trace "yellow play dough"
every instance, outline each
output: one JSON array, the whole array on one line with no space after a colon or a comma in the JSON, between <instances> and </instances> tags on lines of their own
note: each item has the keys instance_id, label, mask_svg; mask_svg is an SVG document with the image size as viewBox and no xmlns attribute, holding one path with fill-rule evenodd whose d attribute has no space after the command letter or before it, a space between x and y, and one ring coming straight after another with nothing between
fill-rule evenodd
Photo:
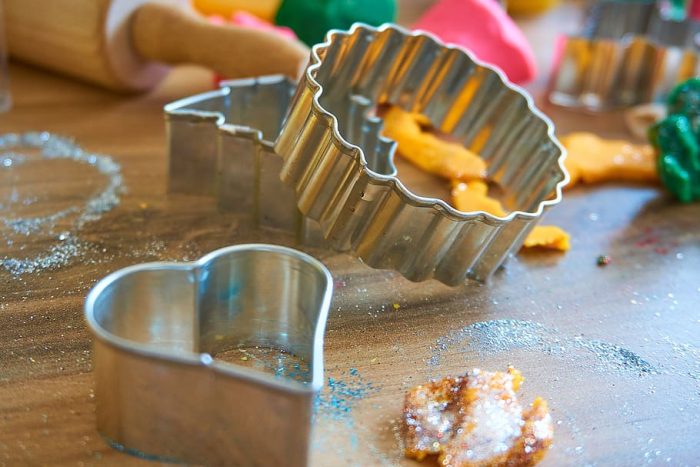
<instances>
[{"instance_id":1,"label":"yellow play dough","mask_svg":"<svg viewBox=\"0 0 700 467\"><path fill-rule=\"evenodd\" d=\"M282 0L192 0L193 7L205 15L219 15L229 19L235 11L245 11L269 22L273 22Z\"/></svg>"},{"instance_id":2,"label":"yellow play dough","mask_svg":"<svg viewBox=\"0 0 700 467\"><path fill-rule=\"evenodd\" d=\"M509 13L516 14L534 14L541 13L556 6L559 0L507 0L506 3Z\"/></svg>"},{"instance_id":3,"label":"yellow play dough","mask_svg":"<svg viewBox=\"0 0 700 467\"><path fill-rule=\"evenodd\" d=\"M652 146L644 144L632 144L623 140L609 140L603 139L591 133L581 132L570 134L560 139L567 150L567 157L565 161L565 166L571 178L568 188L580 182L589 184L610 181L658 182L658 176L656 168L656 156Z\"/></svg>"},{"instance_id":4,"label":"yellow play dough","mask_svg":"<svg viewBox=\"0 0 700 467\"><path fill-rule=\"evenodd\" d=\"M476 180L467 183L461 182L454 182L452 193L452 203L455 208L463 212L483 211L503 218L508 214L499 201L488 196L488 186L485 182ZM534 227L523 243L524 248L544 248L563 251L568 251L570 247L570 237L568 233L557 226L545 225Z\"/></svg>"},{"instance_id":5,"label":"yellow play dough","mask_svg":"<svg viewBox=\"0 0 700 467\"><path fill-rule=\"evenodd\" d=\"M460 144L442 140L433 134L425 131L420 126L426 121L423 116L407 112L398 107L392 106L383 117L384 123L383 135L397 142L399 155L425 171L449 179L466 180L479 179L485 177L486 164L478 155L470 151Z\"/></svg>"},{"instance_id":6,"label":"yellow play dough","mask_svg":"<svg viewBox=\"0 0 700 467\"><path fill-rule=\"evenodd\" d=\"M486 181L486 164L477 154L456 143L446 141L420 127L428 122L424 116L407 112L398 107L394 106L387 110L383 116L384 124L383 134L397 143L398 154L427 172L452 180L452 205L457 209L464 212L484 211L500 218L509 215L498 200L488 196L488 185ZM525 240L524 246L528 248L537 247L564 251L569 250L570 246L568 233L556 226L536 226Z\"/></svg>"}]
</instances>

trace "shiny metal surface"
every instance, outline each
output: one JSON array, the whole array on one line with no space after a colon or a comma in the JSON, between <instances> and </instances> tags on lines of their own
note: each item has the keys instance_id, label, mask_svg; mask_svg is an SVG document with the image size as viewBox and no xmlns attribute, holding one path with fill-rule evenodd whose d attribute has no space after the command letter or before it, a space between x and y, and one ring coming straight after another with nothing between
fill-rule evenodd
<instances>
[{"instance_id":1,"label":"shiny metal surface","mask_svg":"<svg viewBox=\"0 0 700 467\"><path fill-rule=\"evenodd\" d=\"M95 337L94 364L96 387L98 431L116 447L144 457L208 465L307 465L313 400L323 386L323 335L332 293L332 279L326 268L316 259L295 250L278 246L251 244L225 248L214 252L193 263L151 263L134 266L115 272L99 282L89 294L85 306L86 319ZM217 359L219 353L251 346L265 347L288 353L305 362L309 370L302 380L272 375Z\"/></svg>"},{"instance_id":2,"label":"shiny metal surface","mask_svg":"<svg viewBox=\"0 0 700 467\"><path fill-rule=\"evenodd\" d=\"M536 109L528 95L508 82L501 73L478 62L461 48L446 46L426 33L411 33L391 24L376 28L356 23L348 32L330 30L324 43L313 47L310 64L304 73L274 149L286 160L280 178L294 189L300 211L320 223L325 238L335 249L351 251L372 267L394 269L413 281L435 278L449 285L461 283L466 277L486 281L510 253L518 249L545 209L561 201L561 188L569 179L563 166L564 152L555 138L552 123ZM504 205L513 212L503 219L484 212L461 213L440 199L419 197L407 190L392 170L393 142L375 136L382 120L373 115L376 105L389 103L426 115L438 130L455 138L487 160L489 178L502 187Z\"/></svg>"},{"instance_id":3,"label":"shiny metal surface","mask_svg":"<svg viewBox=\"0 0 700 467\"><path fill-rule=\"evenodd\" d=\"M554 104L597 111L640 104L655 101L665 96L676 83L700 74L700 58L697 41L700 24L695 20L675 21L664 18L653 1L630 2L612 1L603 1L595 4L580 35L566 37L556 58L548 91L549 100Z\"/></svg>"},{"instance_id":4,"label":"shiny metal surface","mask_svg":"<svg viewBox=\"0 0 700 467\"><path fill-rule=\"evenodd\" d=\"M283 160L274 152L273 141L277 136L297 84L282 75L228 81L223 83L220 89L179 100L165 106L169 162L169 192L211 196L216 197L220 209L244 215L252 227L281 230L292 233L299 244L323 246L324 242L316 222L301 215L296 205L294 191L279 180Z\"/></svg>"},{"instance_id":5,"label":"shiny metal surface","mask_svg":"<svg viewBox=\"0 0 700 467\"><path fill-rule=\"evenodd\" d=\"M413 281L434 278L453 286L469 278L485 281L519 245L547 206L557 203L567 176L561 164L563 151L554 137L551 123L535 109L527 96L506 83L499 73L479 64L459 49L446 47L424 34L409 34L393 25L378 30L359 25L349 33L332 32L331 37L347 37L350 43L360 34L377 35L374 45L365 50L361 44L342 56L327 60L321 80L333 81L320 101L331 109L350 145L340 135L331 142L330 123L308 117L309 82L305 79L299 86L287 124L283 124L296 85L282 77L266 77L228 82L220 89L166 105L170 167L170 192L216 196L221 208L247 214L254 228L275 228L293 233L300 244L350 251L372 267L395 269ZM489 164L489 176L503 187L505 205L515 212L502 219L483 212L462 214L440 200L418 197L408 192L398 180L393 158L396 144L381 136L382 120L373 114L377 103L396 103L427 114L442 131L452 134L483 156ZM369 54L389 55L383 66L365 62L362 76L357 70ZM323 184L312 187L292 186L294 177ZM285 163L278 154L293 152ZM336 40L331 50L342 47ZM280 174L289 184L280 183ZM336 154L327 148L340 148Z\"/></svg>"}]
</instances>

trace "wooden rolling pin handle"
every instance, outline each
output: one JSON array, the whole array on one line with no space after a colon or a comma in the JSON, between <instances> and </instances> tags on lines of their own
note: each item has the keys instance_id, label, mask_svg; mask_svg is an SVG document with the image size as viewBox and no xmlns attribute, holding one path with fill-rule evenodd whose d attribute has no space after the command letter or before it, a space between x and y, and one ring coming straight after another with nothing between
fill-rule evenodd
<instances>
[{"instance_id":1,"label":"wooden rolling pin handle","mask_svg":"<svg viewBox=\"0 0 700 467\"><path fill-rule=\"evenodd\" d=\"M132 22L131 34L134 48L143 57L173 65L186 63L203 65L213 70L225 78L237 78L271 74L284 74L297 79L309 57L309 49L300 42L290 40L274 33L229 25L223 26L211 24L195 13L163 4L155 3L146 3L135 12Z\"/></svg>"}]
</instances>

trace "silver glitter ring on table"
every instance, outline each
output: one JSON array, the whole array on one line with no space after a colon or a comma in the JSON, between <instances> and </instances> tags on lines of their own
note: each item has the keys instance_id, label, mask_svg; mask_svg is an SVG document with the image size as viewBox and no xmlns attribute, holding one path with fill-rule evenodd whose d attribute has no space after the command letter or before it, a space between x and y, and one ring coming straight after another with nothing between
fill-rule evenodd
<instances>
[{"instance_id":1,"label":"silver glitter ring on table","mask_svg":"<svg viewBox=\"0 0 700 467\"><path fill-rule=\"evenodd\" d=\"M330 30L324 42L312 48L310 63L302 77L274 150L286 160L280 178L295 191L300 212L319 222L325 239L336 249L351 251L373 268L395 269L412 281L434 278L452 286L460 283L467 277L486 281L512 251L517 250L546 209L558 203L569 176L563 166L564 150L555 138L553 124L535 108L528 94L508 82L502 73L481 63L460 47L447 46L428 34L407 31L391 24L377 28L356 23L349 31ZM420 197L410 192L397 177L392 164L393 145L368 137L381 122L373 113L376 105L390 103L427 116L435 128L455 138L486 160L488 178L502 187L504 205L513 212L503 218L484 212L459 212L440 199ZM379 154L369 159L369 152Z\"/></svg>"},{"instance_id":2,"label":"silver glitter ring on table","mask_svg":"<svg viewBox=\"0 0 700 467\"><path fill-rule=\"evenodd\" d=\"M330 273L317 259L293 249L272 245L250 244L219 249L192 263L148 263L125 268L104 278L90 291L85 304L85 318L95 337L94 360L98 430L114 447L143 457L207 465L307 466L313 403L323 384L323 338L333 285ZM252 347L269 349L296 356L309 367L303 375L274 375L217 359L218 354Z\"/></svg>"},{"instance_id":3,"label":"silver glitter ring on table","mask_svg":"<svg viewBox=\"0 0 700 467\"><path fill-rule=\"evenodd\" d=\"M34 257L22 258L0 257L0 265L13 275L29 274L45 269L50 269L67 264L80 253L81 247L75 235L85 224L96 220L119 204L121 193L125 191L120 165L107 155L92 153L84 150L71 139L47 132L0 133L0 170L10 170L17 166L39 160L65 159L88 165L107 178L107 183L104 189L90 198L82 205L73 205L49 214L31 217L0 216L0 223L13 234L24 237L40 232L55 236L59 243L50 247L46 253ZM72 230L57 232L53 231L60 221L64 227ZM35 158L23 153L27 150L38 151L39 155ZM8 244L13 241L5 235Z\"/></svg>"}]
</instances>

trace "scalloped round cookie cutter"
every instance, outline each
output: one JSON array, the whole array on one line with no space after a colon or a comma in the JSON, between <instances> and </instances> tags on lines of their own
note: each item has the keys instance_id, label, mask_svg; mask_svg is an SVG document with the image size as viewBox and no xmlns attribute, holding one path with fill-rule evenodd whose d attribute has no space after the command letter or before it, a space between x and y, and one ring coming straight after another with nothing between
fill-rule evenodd
<instances>
[{"instance_id":1,"label":"scalloped round cookie cutter","mask_svg":"<svg viewBox=\"0 0 700 467\"><path fill-rule=\"evenodd\" d=\"M312 48L310 64L304 72L274 148L284 161L280 178L294 190L300 212L319 223L324 238L335 249L351 252L373 268L395 269L413 282L433 278L453 286L468 278L486 281L511 253L517 250L546 209L560 202L562 187L569 181L563 162L566 153L554 136L553 124L533 106L532 99L521 89L509 83L501 72L479 62L463 49L445 45L427 33L407 31L391 24L375 28L357 23L348 31L330 30L324 42ZM488 178L503 188L503 203L511 212L507 217L497 217L485 212L459 212L440 199L417 196L408 190L386 162L393 156L393 145L386 139L375 157L369 158L365 135L381 121L374 115L376 106L388 103L425 115L437 130L451 136L486 160Z\"/></svg>"},{"instance_id":2,"label":"scalloped round cookie cutter","mask_svg":"<svg viewBox=\"0 0 700 467\"><path fill-rule=\"evenodd\" d=\"M332 277L323 264L307 254L282 246L250 244L219 249L192 263L146 263L122 269L107 276L90 291L85 304L85 318L95 338L93 358L96 383L97 429L114 448L149 459L210 465L307 465L314 399L323 386L323 337L333 289ZM275 375L216 359L221 352L259 346L299 357L308 367L301 380L285 375Z\"/></svg>"}]
</instances>

